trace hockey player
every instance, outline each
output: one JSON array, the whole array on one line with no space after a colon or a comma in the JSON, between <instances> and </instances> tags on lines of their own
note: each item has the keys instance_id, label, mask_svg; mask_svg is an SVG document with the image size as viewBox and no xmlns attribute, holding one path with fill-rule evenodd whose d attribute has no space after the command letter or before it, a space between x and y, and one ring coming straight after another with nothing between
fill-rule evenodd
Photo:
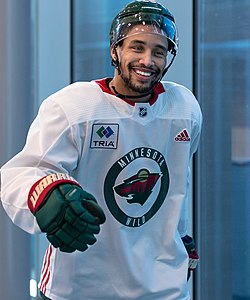
<instances>
[{"instance_id":1,"label":"hockey player","mask_svg":"<svg viewBox=\"0 0 250 300\"><path fill-rule=\"evenodd\" d=\"M139 0L130 3L115 17L110 29L110 50L113 64L115 68L114 77L91 81L73 83L47 98L42 104L28 134L26 144L22 151L3 166L1 170L3 206L14 223L29 233L44 232L50 243L45 254L39 286L43 299L64 300L136 300L190 300L187 283L188 263L188 249L196 260L197 255L187 234L187 204L190 185L190 162L198 146L202 120L199 104L191 92L183 86L170 82L161 82L162 78L175 58L178 48L178 37L174 18L167 8L156 2Z\"/></svg>"}]
</instances>

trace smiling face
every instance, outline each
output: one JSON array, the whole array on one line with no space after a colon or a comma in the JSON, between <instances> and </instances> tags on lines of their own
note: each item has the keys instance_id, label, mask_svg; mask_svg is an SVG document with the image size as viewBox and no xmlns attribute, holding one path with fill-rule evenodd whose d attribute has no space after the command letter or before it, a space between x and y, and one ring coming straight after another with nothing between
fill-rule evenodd
<instances>
[{"instance_id":1,"label":"smiling face","mask_svg":"<svg viewBox=\"0 0 250 300\"><path fill-rule=\"evenodd\" d=\"M121 72L120 76L116 69L115 76L113 80L116 89L121 93L127 95L138 95L149 92L158 80L160 80L162 73L166 65L166 60L168 49L168 43L167 38L159 34L151 33L149 28L143 32L139 27L139 34L138 31L138 25L136 28L132 29L128 37L124 39L121 45L116 48L116 53L112 47L111 52L112 58L115 58L117 53Z\"/></svg>"}]
</instances>

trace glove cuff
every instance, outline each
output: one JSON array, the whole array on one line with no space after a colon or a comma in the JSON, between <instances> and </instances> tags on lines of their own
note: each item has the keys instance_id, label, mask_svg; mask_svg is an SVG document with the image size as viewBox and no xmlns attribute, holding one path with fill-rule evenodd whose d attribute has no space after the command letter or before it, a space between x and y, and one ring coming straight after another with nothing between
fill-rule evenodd
<instances>
[{"instance_id":1,"label":"glove cuff","mask_svg":"<svg viewBox=\"0 0 250 300\"><path fill-rule=\"evenodd\" d=\"M80 186L80 184L72 177L67 174L62 173L59 173L55 174L50 174L42 178L35 183L33 185L30 190L28 197L28 206L32 213L35 214L38 209L44 204L44 200L47 195L50 191L50 190L56 186L61 184L68 183Z\"/></svg>"},{"instance_id":2,"label":"glove cuff","mask_svg":"<svg viewBox=\"0 0 250 300\"><path fill-rule=\"evenodd\" d=\"M195 270L198 264L199 258L199 256L196 250L192 250L194 251L191 253L189 253L189 269L191 270Z\"/></svg>"},{"instance_id":3,"label":"glove cuff","mask_svg":"<svg viewBox=\"0 0 250 300\"><path fill-rule=\"evenodd\" d=\"M189 256L189 270L193 270L197 267L199 259L199 256L196 249L195 248L196 246L193 238L187 235L183 237L182 236L182 240L184 244L184 245Z\"/></svg>"}]
</instances>

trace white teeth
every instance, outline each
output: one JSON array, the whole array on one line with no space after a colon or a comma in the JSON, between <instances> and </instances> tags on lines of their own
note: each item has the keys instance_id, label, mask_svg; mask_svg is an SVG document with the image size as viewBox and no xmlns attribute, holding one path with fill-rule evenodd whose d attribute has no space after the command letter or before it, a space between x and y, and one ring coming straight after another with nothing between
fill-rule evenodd
<instances>
[{"instance_id":1,"label":"white teeth","mask_svg":"<svg viewBox=\"0 0 250 300\"><path fill-rule=\"evenodd\" d=\"M146 72L138 70L136 70L136 73L143 76L147 76L147 77L151 76L151 73L150 72Z\"/></svg>"}]
</instances>

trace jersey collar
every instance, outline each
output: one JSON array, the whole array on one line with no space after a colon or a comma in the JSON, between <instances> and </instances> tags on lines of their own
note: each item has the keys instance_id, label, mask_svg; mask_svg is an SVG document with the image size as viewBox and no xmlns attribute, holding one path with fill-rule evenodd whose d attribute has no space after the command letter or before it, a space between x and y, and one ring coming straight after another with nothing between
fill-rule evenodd
<instances>
[{"instance_id":1,"label":"jersey collar","mask_svg":"<svg viewBox=\"0 0 250 300\"><path fill-rule=\"evenodd\" d=\"M107 93L112 95L115 96L115 94L108 88L109 82L113 79L108 77L106 78L95 80L96 84L97 83L104 93ZM154 97L149 101L149 104L152 105L155 103L158 98L159 94L160 94L166 91L165 90L161 82L158 82L153 88L154 93ZM124 99L120 99L122 100L133 106L137 103L130 100Z\"/></svg>"}]
</instances>

